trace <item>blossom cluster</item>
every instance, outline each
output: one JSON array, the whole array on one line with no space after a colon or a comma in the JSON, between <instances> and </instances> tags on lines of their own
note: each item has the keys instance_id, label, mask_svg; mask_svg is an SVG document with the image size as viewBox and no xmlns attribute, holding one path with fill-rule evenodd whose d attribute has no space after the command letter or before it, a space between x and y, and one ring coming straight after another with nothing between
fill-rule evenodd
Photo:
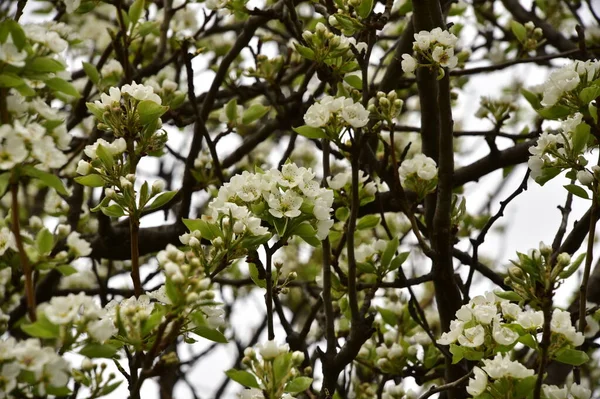
<instances>
[{"instance_id":1,"label":"blossom cluster","mask_svg":"<svg viewBox=\"0 0 600 399\"><path fill-rule=\"evenodd\" d=\"M228 372L229 377L250 388L241 392L238 397L242 399L295 399L294 395L302 392L309 388L313 378L302 376L299 368L305 360L304 354L299 351L291 352L288 344L279 345L275 340L270 340L263 344L259 344L254 348L245 348L242 364L248 371L244 380L236 380L235 374L229 374L229 372L240 372L232 369Z\"/></svg>"},{"instance_id":2,"label":"blossom cluster","mask_svg":"<svg viewBox=\"0 0 600 399\"><path fill-rule=\"evenodd\" d=\"M70 377L70 364L51 347L43 347L38 339L30 339L18 341L11 337L0 341L0 398L21 397L33 387L37 396L44 396L48 394L56 394L67 385Z\"/></svg>"},{"instance_id":3,"label":"blossom cluster","mask_svg":"<svg viewBox=\"0 0 600 399\"><path fill-rule=\"evenodd\" d=\"M528 369L517 361L512 361L509 354L504 355L499 353L492 359L483 359L484 366L482 368L474 367L474 377L469 380L467 392L474 397L478 396L485 392L490 384L490 380L499 381L499 385L503 379L520 380L528 378L534 378L534 370Z\"/></svg>"},{"instance_id":4,"label":"blossom cluster","mask_svg":"<svg viewBox=\"0 0 600 399\"><path fill-rule=\"evenodd\" d=\"M418 194L420 198L424 198L428 194L434 190L437 184L437 166L434 160L421 153L414 155L412 158L404 160L401 164L398 170L400 181L405 188L413 191Z\"/></svg>"},{"instance_id":5,"label":"blossom cluster","mask_svg":"<svg viewBox=\"0 0 600 399\"><path fill-rule=\"evenodd\" d=\"M242 234L247 231L252 235L259 236L267 234L271 229L262 225L261 220L276 228L276 233L283 237L288 236L291 231L287 221L293 219L303 219L311 224L316 230L316 237L321 240L326 238L333 223L331 216L333 197L333 191L321 187L315 178L315 174L311 169L298 166L292 163L288 163L283 166L281 171L273 169L263 173L250 173L246 171L239 175L234 176L220 188L217 196L209 205L212 223L223 223L223 218L227 218L226 222L232 225L235 234ZM281 222L288 227L278 228Z\"/></svg>"},{"instance_id":6,"label":"blossom cluster","mask_svg":"<svg viewBox=\"0 0 600 399\"><path fill-rule=\"evenodd\" d=\"M485 296L474 297L468 304L462 306L456 313L456 319L451 322L450 331L443 333L441 337L437 342L443 345L451 345L451 351L455 358L481 359L489 356L504 348L510 349L519 341L535 344L544 324L544 316L542 311L530 309L523 310L521 306L499 297L493 293L488 292ZM551 356L555 356L561 349L579 347L584 341L584 335L573 327L570 314L559 309L555 309L552 315L551 324L552 342L549 352Z\"/></svg>"},{"instance_id":7,"label":"blossom cluster","mask_svg":"<svg viewBox=\"0 0 600 399\"><path fill-rule=\"evenodd\" d=\"M560 171L564 169L570 169L577 170L577 178L581 184L586 185L593 181L593 174L586 169L585 170L586 160L579 157L584 153L587 148L587 139L589 136L589 126L583 122L583 115L580 113L576 113L562 122L559 132L543 132L538 139L535 146L529 148L530 157L528 161L528 165L531 171L532 178L544 182L540 178L556 175Z\"/></svg>"},{"instance_id":8,"label":"blossom cluster","mask_svg":"<svg viewBox=\"0 0 600 399\"><path fill-rule=\"evenodd\" d=\"M38 308L44 314L48 321L58 326L64 326L67 328L75 328L79 331L86 332L95 342L104 343L116 333L116 329L112 323L106 317L108 312L99 306L92 298L81 293L76 295L70 294L65 297L53 297L49 302L41 304Z\"/></svg>"},{"instance_id":9,"label":"blossom cluster","mask_svg":"<svg viewBox=\"0 0 600 399\"><path fill-rule=\"evenodd\" d=\"M570 108L578 109L578 102L583 99L578 97L578 92L582 89L586 87L600 76L600 61L594 60L576 61L561 68L551 72L547 79L543 84L531 87L531 91L542 96L541 103L544 107L549 107L557 105L564 105Z\"/></svg>"},{"instance_id":10,"label":"blossom cluster","mask_svg":"<svg viewBox=\"0 0 600 399\"><path fill-rule=\"evenodd\" d=\"M339 131L339 127L343 126L347 126L355 128L361 128L367 125L369 121L369 113L360 102L355 102L352 98L327 96L311 105L306 112L304 116L304 120L307 125L311 127L319 128L330 124L335 131Z\"/></svg>"},{"instance_id":11,"label":"blossom cluster","mask_svg":"<svg viewBox=\"0 0 600 399\"><path fill-rule=\"evenodd\" d=\"M409 54L403 54L401 65L404 72L408 74L413 74L418 67L425 67L434 66L442 71L444 71L440 68L455 68L458 63L458 57L454 54L455 46L458 40L456 36L448 31L440 28L435 28L430 31L424 31L414 34L413 50L417 52L416 58Z\"/></svg>"}]
</instances>

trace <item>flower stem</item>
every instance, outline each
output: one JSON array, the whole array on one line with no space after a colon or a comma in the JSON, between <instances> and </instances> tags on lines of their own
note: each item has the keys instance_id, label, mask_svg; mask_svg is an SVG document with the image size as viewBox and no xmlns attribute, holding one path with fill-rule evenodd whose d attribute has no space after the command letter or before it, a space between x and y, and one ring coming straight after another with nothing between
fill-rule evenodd
<instances>
[{"instance_id":1,"label":"flower stem","mask_svg":"<svg viewBox=\"0 0 600 399\"><path fill-rule=\"evenodd\" d=\"M19 255L21 265L25 278L25 292L29 316L32 322L36 320L36 307L35 292L33 280L33 271L26 253L24 247L20 231L18 192L19 189L18 182L11 182L11 196L12 202L11 206L12 226L12 230Z\"/></svg>"},{"instance_id":2,"label":"flower stem","mask_svg":"<svg viewBox=\"0 0 600 399\"><path fill-rule=\"evenodd\" d=\"M131 276L133 283L135 295L137 299L143 292L141 284L139 259L139 220L131 214L130 219L130 229L131 251Z\"/></svg>"}]
</instances>

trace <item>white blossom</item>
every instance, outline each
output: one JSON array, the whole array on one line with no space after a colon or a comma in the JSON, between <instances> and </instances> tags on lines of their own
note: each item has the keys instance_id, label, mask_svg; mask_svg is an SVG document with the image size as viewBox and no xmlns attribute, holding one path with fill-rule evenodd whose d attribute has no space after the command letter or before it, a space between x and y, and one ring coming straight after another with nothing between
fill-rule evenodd
<instances>
[{"instance_id":1,"label":"white blossom","mask_svg":"<svg viewBox=\"0 0 600 399\"><path fill-rule=\"evenodd\" d=\"M432 56L433 60L440 64L442 67L455 68L458 63L458 58L454 54L454 48L445 48L441 46L436 46L433 52L432 51Z\"/></svg>"},{"instance_id":2,"label":"white blossom","mask_svg":"<svg viewBox=\"0 0 600 399\"><path fill-rule=\"evenodd\" d=\"M325 107L319 103L314 103L309 107L304 116L304 120L307 125L316 128L326 125L330 118L331 114L329 110Z\"/></svg>"},{"instance_id":3,"label":"white blossom","mask_svg":"<svg viewBox=\"0 0 600 399\"><path fill-rule=\"evenodd\" d=\"M520 363L516 361L511 361L508 353L504 355L499 353L492 359L483 359L484 367L482 367L491 379L498 379L506 377L510 377L520 379L534 375L534 370L528 369Z\"/></svg>"},{"instance_id":4,"label":"white blossom","mask_svg":"<svg viewBox=\"0 0 600 399\"><path fill-rule=\"evenodd\" d=\"M80 238L80 233L76 232L71 232L67 238L67 244L70 249L76 257L84 257L89 255L92 251L91 246L88 241L84 240L85 239Z\"/></svg>"},{"instance_id":5,"label":"white blossom","mask_svg":"<svg viewBox=\"0 0 600 399\"><path fill-rule=\"evenodd\" d=\"M9 40L2 44L0 42L0 61L11 65L17 67L21 67L25 66L25 61L27 57L27 52L24 50L20 50Z\"/></svg>"},{"instance_id":6,"label":"white blossom","mask_svg":"<svg viewBox=\"0 0 600 399\"><path fill-rule=\"evenodd\" d=\"M367 125L369 121L369 111L365 109L361 103L354 103L351 98L346 98L341 111L341 115L344 120L349 124L355 128L359 128L363 127Z\"/></svg>"},{"instance_id":7,"label":"white blossom","mask_svg":"<svg viewBox=\"0 0 600 399\"><path fill-rule=\"evenodd\" d=\"M466 389L469 394L475 397L481 395L486 390L488 381L488 377L486 373L482 369L478 367L473 367L474 378L469 378L469 383Z\"/></svg>"},{"instance_id":8,"label":"white blossom","mask_svg":"<svg viewBox=\"0 0 600 399\"><path fill-rule=\"evenodd\" d=\"M484 328L480 325L476 325L476 326L469 328L463 330L462 334L458 337L458 341L460 345L468 347L476 347L480 346L484 343L485 337L485 332Z\"/></svg>"},{"instance_id":9,"label":"white blossom","mask_svg":"<svg viewBox=\"0 0 600 399\"><path fill-rule=\"evenodd\" d=\"M408 54L403 54L402 57L401 66L404 73L409 74L413 74L417 67L418 67L418 63L416 59L415 58Z\"/></svg>"},{"instance_id":10,"label":"white blossom","mask_svg":"<svg viewBox=\"0 0 600 399\"><path fill-rule=\"evenodd\" d=\"M121 87L121 93L126 93L137 100L142 101L147 100L152 101L161 106L162 102L161 97L156 94L151 86L146 86L142 84L137 84L134 80L131 85L127 84Z\"/></svg>"},{"instance_id":11,"label":"white blossom","mask_svg":"<svg viewBox=\"0 0 600 399\"><path fill-rule=\"evenodd\" d=\"M415 155L410 159L404 160L398 169L401 182L403 184L408 177L416 174L421 180L433 180L437 175L437 166L434 160L420 153Z\"/></svg>"}]
</instances>

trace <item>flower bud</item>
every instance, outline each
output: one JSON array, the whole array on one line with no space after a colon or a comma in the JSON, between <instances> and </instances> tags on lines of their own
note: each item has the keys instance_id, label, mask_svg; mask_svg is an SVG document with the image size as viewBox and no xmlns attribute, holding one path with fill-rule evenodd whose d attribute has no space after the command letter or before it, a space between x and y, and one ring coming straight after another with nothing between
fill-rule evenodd
<instances>
[{"instance_id":1,"label":"flower bud","mask_svg":"<svg viewBox=\"0 0 600 399\"><path fill-rule=\"evenodd\" d=\"M71 228L69 225L63 224L59 224L57 228L57 233L59 236L60 237L65 237L70 234L71 230Z\"/></svg>"},{"instance_id":2,"label":"flower bud","mask_svg":"<svg viewBox=\"0 0 600 399\"><path fill-rule=\"evenodd\" d=\"M94 365L92 361L88 358L84 358L81 365L81 369L84 371L89 371L93 369L94 367Z\"/></svg>"},{"instance_id":3,"label":"flower bud","mask_svg":"<svg viewBox=\"0 0 600 399\"><path fill-rule=\"evenodd\" d=\"M162 180L155 180L152 184L152 193L155 194L159 193L163 191L164 191L166 185L164 181Z\"/></svg>"},{"instance_id":4,"label":"flower bud","mask_svg":"<svg viewBox=\"0 0 600 399\"><path fill-rule=\"evenodd\" d=\"M200 248L201 245L200 240L199 241L196 237L192 237L189 239L189 243L188 245L192 248Z\"/></svg>"},{"instance_id":5,"label":"flower bud","mask_svg":"<svg viewBox=\"0 0 600 399\"><path fill-rule=\"evenodd\" d=\"M83 160L80 160L77 165L76 173L80 174L81 175L85 175L89 174L92 168L91 164Z\"/></svg>"},{"instance_id":6,"label":"flower bud","mask_svg":"<svg viewBox=\"0 0 600 399\"><path fill-rule=\"evenodd\" d=\"M571 261L571 258L569 254L567 253L560 253L557 258L557 260L558 264L564 266L568 265Z\"/></svg>"},{"instance_id":7,"label":"flower bud","mask_svg":"<svg viewBox=\"0 0 600 399\"><path fill-rule=\"evenodd\" d=\"M105 191L105 196L110 199L115 199L116 194L115 190L111 188L107 188Z\"/></svg>"}]
</instances>

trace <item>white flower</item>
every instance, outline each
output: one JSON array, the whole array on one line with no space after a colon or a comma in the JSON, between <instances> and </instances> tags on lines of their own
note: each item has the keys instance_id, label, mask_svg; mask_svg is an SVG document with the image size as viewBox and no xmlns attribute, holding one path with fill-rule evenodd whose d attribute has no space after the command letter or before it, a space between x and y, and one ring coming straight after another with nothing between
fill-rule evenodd
<instances>
[{"instance_id":1,"label":"white flower","mask_svg":"<svg viewBox=\"0 0 600 399\"><path fill-rule=\"evenodd\" d=\"M19 51L17 47L10 41L8 41L3 44L0 44L0 60L8 64L12 65L16 67L21 67L25 66L25 61L27 57L27 53L24 49Z\"/></svg>"},{"instance_id":2,"label":"white flower","mask_svg":"<svg viewBox=\"0 0 600 399\"><path fill-rule=\"evenodd\" d=\"M115 59L111 59L102 67L101 72L102 77L106 78L107 77L111 75L119 76L123 74L123 68L120 63L120 62Z\"/></svg>"},{"instance_id":3,"label":"white flower","mask_svg":"<svg viewBox=\"0 0 600 399\"><path fill-rule=\"evenodd\" d=\"M564 144L564 139L562 135L558 134L552 134L547 132L543 132L539 137L536 143L536 146L529 147L529 153L533 155L540 156L545 154L549 150L557 148L557 144Z\"/></svg>"},{"instance_id":4,"label":"white flower","mask_svg":"<svg viewBox=\"0 0 600 399\"><path fill-rule=\"evenodd\" d=\"M43 308L45 314L49 321L57 325L65 325L73 322L78 314L81 306L81 302L75 299L78 298L72 294L66 297L53 297Z\"/></svg>"},{"instance_id":5,"label":"white flower","mask_svg":"<svg viewBox=\"0 0 600 399\"><path fill-rule=\"evenodd\" d=\"M546 399L566 399L568 398L568 394L567 387L560 388L557 386L553 385L549 385L543 384L542 387L543 392Z\"/></svg>"},{"instance_id":6,"label":"white flower","mask_svg":"<svg viewBox=\"0 0 600 399\"><path fill-rule=\"evenodd\" d=\"M571 395L576 399L590 399L591 397L591 390L584 387L575 383L571 385L570 390Z\"/></svg>"},{"instance_id":7,"label":"white flower","mask_svg":"<svg viewBox=\"0 0 600 399\"><path fill-rule=\"evenodd\" d=\"M13 234L8 227L2 227L0 230L0 256L4 254L8 248L15 250L17 250L16 243L15 239ZM7 270L6 268L2 270Z\"/></svg>"},{"instance_id":8,"label":"white flower","mask_svg":"<svg viewBox=\"0 0 600 399\"><path fill-rule=\"evenodd\" d=\"M516 361L511 361L508 354L503 355L498 353L493 359L483 359L484 366L483 369L491 379L499 379L505 377L511 377L519 379L525 378L534 375L534 370L528 369L520 363Z\"/></svg>"},{"instance_id":9,"label":"white flower","mask_svg":"<svg viewBox=\"0 0 600 399\"><path fill-rule=\"evenodd\" d=\"M63 0L66 6L66 9L67 13L72 13L79 8L81 1L82 0Z\"/></svg>"},{"instance_id":10,"label":"white flower","mask_svg":"<svg viewBox=\"0 0 600 399\"><path fill-rule=\"evenodd\" d=\"M361 103L354 103L351 98L345 98L341 113L343 119L349 124L355 128L359 128L363 127L367 125L369 121L369 111L365 109Z\"/></svg>"},{"instance_id":11,"label":"white flower","mask_svg":"<svg viewBox=\"0 0 600 399\"><path fill-rule=\"evenodd\" d=\"M68 46L68 42L61 38L58 33L51 31L46 31L45 35L45 39L44 43L51 51L55 53L59 53L65 50Z\"/></svg>"},{"instance_id":12,"label":"white flower","mask_svg":"<svg viewBox=\"0 0 600 399\"><path fill-rule=\"evenodd\" d=\"M326 96L321 99L319 103L331 113L335 113L340 111L342 108L344 104L345 97L338 97Z\"/></svg>"},{"instance_id":13,"label":"white flower","mask_svg":"<svg viewBox=\"0 0 600 399\"><path fill-rule=\"evenodd\" d=\"M475 397L481 395L486 390L488 381L488 377L486 373L482 369L478 367L474 367L473 372L475 377L469 379L469 383L466 389L469 394Z\"/></svg>"},{"instance_id":14,"label":"white flower","mask_svg":"<svg viewBox=\"0 0 600 399\"><path fill-rule=\"evenodd\" d=\"M316 128L324 126L329 121L331 114L329 110L325 107L318 103L314 103L309 107L304 116L304 120L307 125Z\"/></svg>"},{"instance_id":15,"label":"white flower","mask_svg":"<svg viewBox=\"0 0 600 399\"><path fill-rule=\"evenodd\" d=\"M565 93L574 89L580 84L580 76L573 68L573 64L554 71L550 74L547 81L543 85L543 96L541 104L545 106L551 106L556 104Z\"/></svg>"},{"instance_id":16,"label":"white flower","mask_svg":"<svg viewBox=\"0 0 600 399\"><path fill-rule=\"evenodd\" d=\"M478 322L486 325L491 323L494 318L497 314L497 309L495 305L476 305L473 310L473 314Z\"/></svg>"},{"instance_id":17,"label":"white flower","mask_svg":"<svg viewBox=\"0 0 600 399\"><path fill-rule=\"evenodd\" d=\"M414 34L414 38L413 47L414 49L424 51L428 50L431 43L431 39L432 39L430 32L426 31L423 30L418 33Z\"/></svg>"},{"instance_id":18,"label":"white flower","mask_svg":"<svg viewBox=\"0 0 600 399\"><path fill-rule=\"evenodd\" d=\"M485 331L482 325L476 325L476 326L463 330L463 333L458 337L458 341L460 345L468 347L477 347L483 344L485 337Z\"/></svg>"},{"instance_id":19,"label":"white flower","mask_svg":"<svg viewBox=\"0 0 600 399\"><path fill-rule=\"evenodd\" d=\"M528 162L528 166L531 171L531 176L534 180L535 179L543 174L542 170L544 166L544 158L537 156L534 155L529 158Z\"/></svg>"},{"instance_id":20,"label":"white flower","mask_svg":"<svg viewBox=\"0 0 600 399\"><path fill-rule=\"evenodd\" d=\"M67 238L67 244L70 249L76 257L83 257L87 256L92 253L91 245L85 240L81 238L79 232L71 232Z\"/></svg>"},{"instance_id":21,"label":"white flower","mask_svg":"<svg viewBox=\"0 0 600 399\"><path fill-rule=\"evenodd\" d=\"M584 331L584 333L585 337L589 338L593 338L600 330L600 324L590 315L589 314L586 318L586 327Z\"/></svg>"},{"instance_id":22,"label":"white flower","mask_svg":"<svg viewBox=\"0 0 600 399\"><path fill-rule=\"evenodd\" d=\"M301 215L300 207L302 204L303 200L298 194L291 190L288 190L282 194L277 193L275 194L271 193L267 202L269 206L269 213L277 218L288 217L292 218Z\"/></svg>"},{"instance_id":23,"label":"white flower","mask_svg":"<svg viewBox=\"0 0 600 399\"><path fill-rule=\"evenodd\" d=\"M98 320L88 323L87 331L90 336L95 340L102 344L112 337L113 335L117 333L117 329L109 318L103 318Z\"/></svg>"},{"instance_id":24,"label":"white flower","mask_svg":"<svg viewBox=\"0 0 600 399\"><path fill-rule=\"evenodd\" d=\"M7 170L24 161L28 157L28 152L25 146L25 143L21 136L10 133L12 129L10 125L5 124L0 127L0 170Z\"/></svg>"},{"instance_id":25,"label":"white flower","mask_svg":"<svg viewBox=\"0 0 600 399\"><path fill-rule=\"evenodd\" d=\"M50 168L58 168L64 165L68 160L67 156L61 151L57 149L53 140L51 136L45 136L40 139L34 143L32 147L32 155L43 164Z\"/></svg>"},{"instance_id":26,"label":"white flower","mask_svg":"<svg viewBox=\"0 0 600 399\"><path fill-rule=\"evenodd\" d=\"M409 74L413 74L416 69L418 66L417 60L415 58L408 54L403 54L402 57L401 66L404 73Z\"/></svg>"},{"instance_id":27,"label":"white flower","mask_svg":"<svg viewBox=\"0 0 600 399\"><path fill-rule=\"evenodd\" d=\"M501 302L501 307L503 315L506 319L511 319L515 320L519 317L518 316L522 311L521 307L518 305L513 303L507 302Z\"/></svg>"},{"instance_id":28,"label":"white flower","mask_svg":"<svg viewBox=\"0 0 600 399\"><path fill-rule=\"evenodd\" d=\"M289 352L289 345L287 344L282 345L278 345L275 340L270 340L266 342L267 343L256 345L262 358L266 360L273 359L280 354Z\"/></svg>"},{"instance_id":29,"label":"white flower","mask_svg":"<svg viewBox=\"0 0 600 399\"><path fill-rule=\"evenodd\" d=\"M564 121L561 123L561 127L564 133L574 133L578 125L582 123L583 117L582 113L576 112L573 116L569 117Z\"/></svg>"},{"instance_id":30,"label":"white flower","mask_svg":"<svg viewBox=\"0 0 600 399\"><path fill-rule=\"evenodd\" d=\"M577 172L577 180L583 185L587 185L591 184L594 180L594 177L592 173L586 169Z\"/></svg>"},{"instance_id":31,"label":"white flower","mask_svg":"<svg viewBox=\"0 0 600 399\"><path fill-rule=\"evenodd\" d=\"M146 100L152 101L159 105L163 104L162 103L161 97L154 93L152 86L146 86L142 84L137 84L134 80L131 85L127 84L121 87L121 92L126 93L137 100L141 101Z\"/></svg>"},{"instance_id":32,"label":"white flower","mask_svg":"<svg viewBox=\"0 0 600 399\"><path fill-rule=\"evenodd\" d=\"M454 54L454 48L445 48L441 46L436 46L433 52L432 51L432 56L433 60L440 64L442 67L455 68L458 63L458 58Z\"/></svg>"},{"instance_id":33,"label":"white flower","mask_svg":"<svg viewBox=\"0 0 600 399\"><path fill-rule=\"evenodd\" d=\"M433 180L437 175L437 166L434 160L421 153L415 155L410 159L404 160L398 170L402 185L408 177L415 174L422 180Z\"/></svg>"},{"instance_id":34,"label":"white flower","mask_svg":"<svg viewBox=\"0 0 600 399\"><path fill-rule=\"evenodd\" d=\"M529 310L522 312L518 315L516 320L517 324L521 325L525 329L534 329L541 328L543 324L544 319L543 312L539 311Z\"/></svg>"},{"instance_id":35,"label":"white flower","mask_svg":"<svg viewBox=\"0 0 600 399\"><path fill-rule=\"evenodd\" d=\"M519 334L506 327L503 327L500 323L496 321L493 326L493 337L496 342L501 345L511 345L519 338Z\"/></svg>"},{"instance_id":36,"label":"white flower","mask_svg":"<svg viewBox=\"0 0 600 399\"><path fill-rule=\"evenodd\" d=\"M77 165L76 173L80 174L81 175L85 175L89 174L92 168L91 164L83 160L80 160Z\"/></svg>"},{"instance_id":37,"label":"white flower","mask_svg":"<svg viewBox=\"0 0 600 399\"><path fill-rule=\"evenodd\" d=\"M109 90L109 94L103 93L100 94L101 101L95 101L96 106L101 109L106 109L110 107L115 103L119 103L121 99L121 91L115 87L111 87Z\"/></svg>"},{"instance_id":38,"label":"white flower","mask_svg":"<svg viewBox=\"0 0 600 399\"><path fill-rule=\"evenodd\" d=\"M349 172L345 172L343 173L339 173L332 177L327 177L327 181L328 185L331 189L338 190L342 189L349 181L351 176Z\"/></svg>"},{"instance_id":39,"label":"white flower","mask_svg":"<svg viewBox=\"0 0 600 399\"><path fill-rule=\"evenodd\" d=\"M239 399L264 399L264 395L262 391L260 389L254 388L249 388L251 389L246 389L237 395Z\"/></svg>"},{"instance_id":40,"label":"white flower","mask_svg":"<svg viewBox=\"0 0 600 399\"><path fill-rule=\"evenodd\" d=\"M319 220L317 223L317 230L316 237L320 240L325 240L328 236L332 226L333 226L334 222L334 221L330 219L328 220Z\"/></svg>"},{"instance_id":41,"label":"white flower","mask_svg":"<svg viewBox=\"0 0 600 399\"><path fill-rule=\"evenodd\" d=\"M449 345L454 343L462 333L465 323L459 320L452 320L450 323L450 331L443 333L441 338L437 340L437 343L441 345Z\"/></svg>"}]
</instances>

